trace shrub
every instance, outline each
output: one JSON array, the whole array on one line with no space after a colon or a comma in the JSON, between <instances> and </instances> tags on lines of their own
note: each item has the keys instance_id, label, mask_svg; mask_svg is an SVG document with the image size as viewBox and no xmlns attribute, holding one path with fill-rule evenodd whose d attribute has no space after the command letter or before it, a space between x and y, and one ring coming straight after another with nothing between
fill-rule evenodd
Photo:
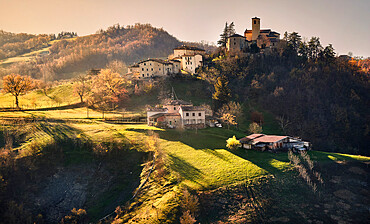
<instances>
[{"instance_id":1,"label":"shrub","mask_svg":"<svg viewBox=\"0 0 370 224\"><path fill-rule=\"evenodd\" d=\"M226 142L227 142L226 147L233 150L241 146L241 142L240 144L239 139L238 141L234 135L233 137L228 139Z\"/></svg>"}]
</instances>

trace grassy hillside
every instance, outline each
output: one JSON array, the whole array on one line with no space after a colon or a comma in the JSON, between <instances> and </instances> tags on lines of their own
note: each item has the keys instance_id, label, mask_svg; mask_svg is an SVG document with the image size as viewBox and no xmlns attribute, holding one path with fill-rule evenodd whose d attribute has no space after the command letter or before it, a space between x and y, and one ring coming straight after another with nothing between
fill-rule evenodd
<instances>
[{"instance_id":1,"label":"grassy hillside","mask_svg":"<svg viewBox=\"0 0 370 224\"><path fill-rule=\"evenodd\" d=\"M42 90L37 90L30 92L26 95L20 96L20 107L24 109L35 109L55 107L63 106L77 103L79 102L79 98L73 95L73 91L72 84L68 83L62 84L49 89L45 92ZM9 94L0 93L0 108L13 108L14 100L15 100L13 96Z\"/></svg>"},{"instance_id":2,"label":"grassy hillside","mask_svg":"<svg viewBox=\"0 0 370 224\"><path fill-rule=\"evenodd\" d=\"M131 203L121 221L137 220L144 224L148 219L172 222L178 222L183 188L188 188L197 195L202 209L196 218L204 223L208 223L218 220L228 220L231 216L227 213L239 208L232 197L224 197L228 194L237 194L248 202L254 199L244 194L251 194L252 189L258 206L248 207L250 222L270 219L277 212L269 212L272 203L282 197L286 198L278 203L292 203L298 198L304 197L317 198L307 202L309 207L314 200L323 200L302 181L291 164L286 153L275 154L238 149L234 151L225 148L225 140L235 134L238 138L245 136L242 132L220 128L210 128L199 130L165 130L146 126L145 124L120 125L85 119L85 109L68 109L70 110L46 111L42 114L31 112L32 116L60 120L40 121L33 123L25 123L21 120L2 120L4 130L17 130L16 126L24 126L18 131L10 131L14 137L13 149L18 151L18 161L32 159L39 162L35 164L38 171L45 165L49 166L48 172L42 172L28 182L28 187L20 183L16 188L26 192L33 192L36 196L27 199L31 202L35 200L49 200L60 193L48 189L56 182L79 184L83 187L79 190L73 188L64 190L74 192L86 192L95 196L71 202L70 206L85 208L91 220L96 220L113 211L115 206L124 204L140 182L139 175L142 183L148 172L150 164L150 156L145 169L141 170L137 165L143 162L140 151L146 151L144 144L150 130L159 135L158 149L164 153L165 166L168 173L163 177L158 176L159 170L155 170L145 187ZM370 161L368 157L355 156L343 154L313 151L309 153L317 166L324 167L328 164L347 162L358 163ZM320 187L319 191L323 193L328 191L325 186L330 185L330 180L334 176L327 176L323 169L318 169L326 179L326 185ZM214 200L224 200L228 208L216 213L202 208L211 206L214 212L219 211L220 202L210 203ZM285 214L282 218L297 221L302 219L295 209L292 215ZM37 210L32 210L26 202L23 215L30 213L37 214ZM28 196L22 194L12 199L19 203ZM76 181L71 172L86 176ZM23 117L22 112L12 113L13 118ZM108 175L112 181L107 186L99 178L105 181ZM84 174L89 168L95 172L94 176ZM31 189L35 180L44 184ZM3 174L6 180L13 186L13 179ZM54 173L62 179L46 178ZM9 112L0 112L0 117L9 116ZM247 191L239 191L245 189L247 183L252 188ZM99 147L109 152L101 154ZM123 149L118 142L125 142ZM31 169L27 175L35 175ZM234 221L243 220L234 216ZM348 191L356 194L351 187ZM43 158L48 158L48 163L45 163ZM245 218L249 215L238 214ZM283 190L277 193L275 188ZM282 206L278 211L285 211ZM324 203L331 205L331 201ZM7 196L5 202L10 200ZM257 215L264 214L262 218ZM351 202L345 202L351 206ZM309 217L312 213L306 213ZM68 196L68 200L73 200Z\"/></svg>"}]
</instances>

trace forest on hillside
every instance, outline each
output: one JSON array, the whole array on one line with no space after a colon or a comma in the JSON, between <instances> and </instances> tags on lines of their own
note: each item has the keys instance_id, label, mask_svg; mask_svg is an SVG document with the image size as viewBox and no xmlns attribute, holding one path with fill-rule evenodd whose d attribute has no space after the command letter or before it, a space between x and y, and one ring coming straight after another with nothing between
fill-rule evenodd
<instances>
[{"instance_id":1,"label":"forest on hillside","mask_svg":"<svg viewBox=\"0 0 370 224\"><path fill-rule=\"evenodd\" d=\"M21 54L30 52L32 50L37 50L47 46L49 41L55 39L55 35L49 35L45 34L35 35L23 33L15 34L10 32L6 32L0 29L0 60L7 58L16 56Z\"/></svg>"},{"instance_id":2,"label":"forest on hillside","mask_svg":"<svg viewBox=\"0 0 370 224\"><path fill-rule=\"evenodd\" d=\"M319 150L351 153L368 155L367 145L369 141L370 118L369 103L369 72L357 62L355 63L347 58L335 56L334 48L330 45L326 47L321 46L319 38L313 37L309 43L303 42L297 33L291 33L282 40L278 49L268 54L251 54L245 57L238 55L229 55L221 51L211 57L206 66L200 70L200 76L212 84L224 80L231 92L232 96L229 100L233 99L242 103L252 105L257 105L272 113L279 122L284 134L301 137L313 143L314 149Z\"/></svg>"},{"instance_id":3,"label":"forest on hillside","mask_svg":"<svg viewBox=\"0 0 370 224\"><path fill-rule=\"evenodd\" d=\"M124 27L117 24L109 27L105 30L99 30L96 34L70 39L63 39L54 43L50 48L50 54L40 57L35 58L33 61L16 63L4 68L0 68L0 77L12 73L18 73L22 75L29 75L34 78L43 79L47 81L57 80L65 78L72 78L67 74L78 72L83 73L92 68L103 68L110 62L117 60L126 64L130 64L149 57L167 57L175 47L181 45L181 42L161 28L155 28L148 24L138 24ZM10 44L6 40L4 45Z\"/></svg>"}]
</instances>

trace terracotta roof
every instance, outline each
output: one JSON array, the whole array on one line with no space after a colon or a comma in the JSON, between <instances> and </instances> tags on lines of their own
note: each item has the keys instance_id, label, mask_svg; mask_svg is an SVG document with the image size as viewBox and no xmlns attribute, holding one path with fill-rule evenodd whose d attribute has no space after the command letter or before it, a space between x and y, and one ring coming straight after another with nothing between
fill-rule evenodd
<instances>
[{"instance_id":1,"label":"terracotta roof","mask_svg":"<svg viewBox=\"0 0 370 224\"><path fill-rule=\"evenodd\" d=\"M150 116L150 118L157 118L162 117L165 116L163 117L170 116L182 116L178 113L160 113Z\"/></svg>"},{"instance_id":2,"label":"terracotta roof","mask_svg":"<svg viewBox=\"0 0 370 224\"><path fill-rule=\"evenodd\" d=\"M167 113L157 113L159 114L155 114L151 116L149 117L151 118L158 118L163 116Z\"/></svg>"},{"instance_id":3,"label":"terracotta roof","mask_svg":"<svg viewBox=\"0 0 370 224\"><path fill-rule=\"evenodd\" d=\"M284 136L268 135L263 135L265 136L258 137L254 139L253 140L254 143L274 143L278 141L282 140L288 137L289 136Z\"/></svg>"},{"instance_id":4,"label":"terracotta roof","mask_svg":"<svg viewBox=\"0 0 370 224\"><path fill-rule=\"evenodd\" d=\"M154 112L163 112L167 111L167 108L159 108L155 107L157 108L147 108L147 111Z\"/></svg>"},{"instance_id":5,"label":"terracotta roof","mask_svg":"<svg viewBox=\"0 0 370 224\"><path fill-rule=\"evenodd\" d=\"M250 135L245 137L241 139L238 140L242 142L247 142L254 139L265 135L263 134L252 134Z\"/></svg>"},{"instance_id":6,"label":"terracotta roof","mask_svg":"<svg viewBox=\"0 0 370 224\"><path fill-rule=\"evenodd\" d=\"M181 109L184 111L204 111L204 108L199 106L181 106Z\"/></svg>"},{"instance_id":7,"label":"terracotta roof","mask_svg":"<svg viewBox=\"0 0 370 224\"><path fill-rule=\"evenodd\" d=\"M183 45L181 46L173 49L176 50L194 50L201 51L205 51L205 50L192 46Z\"/></svg>"}]
</instances>

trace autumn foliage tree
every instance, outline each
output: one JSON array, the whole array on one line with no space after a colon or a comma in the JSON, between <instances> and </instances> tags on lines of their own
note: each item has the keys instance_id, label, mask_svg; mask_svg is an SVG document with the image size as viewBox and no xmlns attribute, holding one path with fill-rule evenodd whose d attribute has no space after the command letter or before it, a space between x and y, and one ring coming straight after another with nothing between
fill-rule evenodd
<instances>
[{"instance_id":1,"label":"autumn foliage tree","mask_svg":"<svg viewBox=\"0 0 370 224\"><path fill-rule=\"evenodd\" d=\"M18 74L12 74L5 76L3 79L3 92L8 93L9 93L15 97L15 103L17 108L19 109L19 101L18 97L26 93L31 90L34 86L34 82L32 78L28 76L22 76Z\"/></svg>"},{"instance_id":2,"label":"autumn foliage tree","mask_svg":"<svg viewBox=\"0 0 370 224\"><path fill-rule=\"evenodd\" d=\"M83 103L84 101L84 96L86 96L90 90L91 89L91 85L90 81L91 81L88 76L85 76L81 75L77 77L76 81L73 85L73 92L79 96L80 98L80 102Z\"/></svg>"},{"instance_id":3,"label":"autumn foliage tree","mask_svg":"<svg viewBox=\"0 0 370 224\"><path fill-rule=\"evenodd\" d=\"M126 88L128 84L126 80L124 79L117 73L112 72L110 69L103 69L98 76L95 76L92 81L92 86L88 101L90 105L95 107L103 112L103 118L104 116L104 111L112 110L116 109L123 100L127 99L127 92Z\"/></svg>"}]
</instances>

